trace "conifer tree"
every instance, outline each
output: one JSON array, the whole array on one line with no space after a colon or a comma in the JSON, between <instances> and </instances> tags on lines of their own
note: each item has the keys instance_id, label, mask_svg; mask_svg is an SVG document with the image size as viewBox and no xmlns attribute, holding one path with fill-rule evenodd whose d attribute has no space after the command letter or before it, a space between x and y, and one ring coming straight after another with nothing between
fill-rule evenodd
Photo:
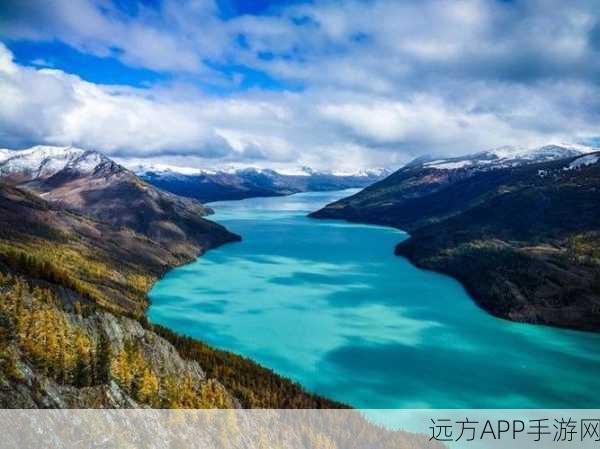
<instances>
[{"instance_id":1,"label":"conifer tree","mask_svg":"<svg viewBox=\"0 0 600 449\"><path fill-rule=\"evenodd\" d=\"M110 381L111 367L111 346L108 337L104 332L100 332L96 348L95 355L94 379L97 384L106 384Z\"/></svg>"},{"instance_id":2,"label":"conifer tree","mask_svg":"<svg viewBox=\"0 0 600 449\"><path fill-rule=\"evenodd\" d=\"M159 379L150 368L146 368L143 373L140 384L139 388L138 397L140 401L150 404L152 406L158 405Z\"/></svg>"}]
</instances>

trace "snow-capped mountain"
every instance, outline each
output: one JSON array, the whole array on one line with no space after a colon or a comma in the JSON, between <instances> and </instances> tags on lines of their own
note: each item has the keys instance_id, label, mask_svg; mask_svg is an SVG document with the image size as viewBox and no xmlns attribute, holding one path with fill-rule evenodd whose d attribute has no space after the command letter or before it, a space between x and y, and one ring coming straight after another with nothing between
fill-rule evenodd
<instances>
[{"instance_id":1,"label":"snow-capped mountain","mask_svg":"<svg viewBox=\"0 0 600 449\"><path fill-rule=\"evenodd\" d=\"M129 167L144 180L164 190L180 195L197 199L203 202L238 199L261 196L275 196L310 191L337 190L351 188L363 188L387 176L391 172L385 169L363 170L351 173L336 173L316 170L306 166L278 171L266 168L246 167L224 167L209 169L190 168L156 164L154 165L136 165Z\"/></svg>"},{"instance_id":2,"label":"snow-capped mountain","mask_svg":"<svg viewBox=\"0 0 600 449\"><path fill-rule=\"evenodd\" d=\"M600 162L600 154L596 153L594 154L588 154L578 158L569 164L569 166L564 168L564 170L574 170L582 168Z\"/></svg>"},{"instance_id":3,"label":"snow-capped mountain","mask_svg":"<svg viewBox=\"0 0 600 449\"><path fill-rule=\"evenodd\" d=\"M28 183L29 187L42 191L47 188L41 184L59 184L76 179L87 182L91 179L114 174L130 178L138 176L153 185L169 192L203 201L209 201L264 196L284 195L306 191L333 190L364 187L385 177L389 172L384 169L364 170L354 173L334 173L315 170L309 167L301 167L292 169L283 173L267 168L229 166L212 169L183 167L164 164L142 165L131 165L129 170L113 161L99 152L68 146L64 147L39 145L25 150L12 150L0 149L0 177L21 184Z\"/></svg>"},{"instance_id":4,"label":"snow-capped mountain","mask_svg":"<svg viewBox=\"0 0 600 449\"><path fill-rule=\"evenodd\" d=\"M133 172L141 176L152 174L157 175L173 177L203 175L209 176L223 174L233 175L240 174L263 174L269 176L326 176L349 177L361 177L382 178L390 174L393 171L385 168L364 169L353 171L335 172L329 171L317 170L307 166L302 166L297 168L275 169L252 167L246 167L226 166L215 168L205 168L185 167L166 164L155 163L153 164L136 164L128 166Z\"/></svg>"},{"instance_id":5,"label":"snow-capped mountain","mask_svg":"<svg viewBox=\"0 0 600 449\"><path fill-rule=\"evenodd\" d=\"M128 228L160 243L161 247L178 255L186 253L190 258L211 245L238 238L219 226L203 219L210 211L198 202L162 191L142 181L138 176L99 152L70 147L37 146L29 149L17 151L5 150L0 151L0 178L21 189L39 195L55 207L79 213L118 228Z\"/></svg>"},{"instance_id":6,"label":"snow-capped mountain","mask_svg":"<svg viewBox=\"0 0 600 449\"><path fill-rule=\"evenodd\" d=\"M424 157L416 159L407 165L410 166L422 165L423 167L432 168L440 170L456 170L460 169L469 170L488 170L500 168L513 167L528 164L544 162L581 155L600 150L599 148L578 144L563 144L559 145L549 145L533 148L525 148L509 146L505 146L491 150L459 157L445 158L438 158Z\"/></svg>"},{"instance_id":7,"label":"snow-capped mountain","mask_svg":"<svg viewBox=\"0 0 600 449\"><path fill-rule=\"evenodd\" d=\"M69 146L63 147L38 145L25 150L0 150L0 177L8 177L15 176L22 180L30 180L50 177L65 169L83 174L92 173L102 164L111 163L110 159L98 152L86 150Z\"/></svg>"},{"instance_id":8,"label":"snow-capped mountain","mask_svg":"<svg viewBox=\"0 0 600 449\"><path fill-rule=\"evenodd\" d=\"M385 168L381 168L366 169L362 169L348 174L340 173L333 173L339 176L346 175L362 177L378 177L383 178L387 176L393 172L393 170Z\"/></svg>"},{"instance_id":9,"label":"snow-capped mountain","mask_svg":"<svg viewBox=\"0 0 600 449\"><path fill-rule=\"evenodd\" d=\"M546 181L579 171L600 162L600 149L591 146L579 145L547 145L541 147L531 148L503 147L492 150L458 157L444 158L421 157L414 160L370 188L350 197L338 201L314 213L313 216L323 218L342 218L351 220L384 223L388 220L395 220L403 225L411 215L422 216L429 210L433 212L450 206L459 198L476 197L479 193L505 179L512 179L513 184L519 182L524 173ZM447 192L447 197L435 197L442 192Z\"/></svg>"}]
</instances>

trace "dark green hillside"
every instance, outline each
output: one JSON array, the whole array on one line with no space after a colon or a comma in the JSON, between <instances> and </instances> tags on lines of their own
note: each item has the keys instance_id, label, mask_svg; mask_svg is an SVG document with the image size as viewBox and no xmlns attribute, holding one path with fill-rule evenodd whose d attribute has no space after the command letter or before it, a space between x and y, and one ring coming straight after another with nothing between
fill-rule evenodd
<instances>
[{"instance_id":1,"label":"dark green hillside","mask_svg":"<svg viewBox=\"0 0 600 449\"><path fill-rule=\"evenodd\" d=\"M414 230L410 239L398 245L396 253L408 257L420 266L452 274L461 280L482 306L496 315L521 321L549 324L588 330L600 330L600 168L597 164L577 170L564 171L557 169L556 174L528 183L516 184L476 206L446 220Z\"/></svg>"},{"instance_id":2,"label":"dark green hillside","mask_svg":"<svg viewBox=\"0 0 600 449\"><path fill-rule=\"evenodd\" d=\"M417 165L410 165L384 180L355 195L332 204L311 215L318 218L340 218L356 221L389 225L410 231L412 237L398 245L396 253L407 257L417 265L450 274L460 279L481 306L495 315L513 320L547 324L578 329L600 331L600 164L596 163L572 169L566 169L577 157L554 161L485 171L437 170Z\"/></svg>"},{"instance_id":3,"label":"dark green hillside","mask_svg":"<svg viewBox=\"0 0 600 449\"><path fill-rule=\"evenodd\" d=\"M337 201L310 215L315 218L338 218L354 221L388 225L411 231L425 225L445 219L475 206L503 192L514 190L520 185L543 185L551 180L538 176L538 170L556 170L564 167L564 160L496 170L468 172L460 170L439 170L418 166L409 166L398 171L386 179L367 188L353 196Z\"/></svg>"}]
</instances>

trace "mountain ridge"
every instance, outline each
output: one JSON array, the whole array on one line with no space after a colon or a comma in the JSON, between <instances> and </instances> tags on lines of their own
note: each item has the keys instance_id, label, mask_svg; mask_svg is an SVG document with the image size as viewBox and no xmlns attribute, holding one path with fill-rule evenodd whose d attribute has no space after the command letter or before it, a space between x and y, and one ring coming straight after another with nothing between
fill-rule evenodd
<instances>
[{"instance_id":1,"label":"mountain ridge","mask_svg":"<svg viewBox=\"0 0 600 449\"><path fill-rule=\"evenodd\" d=\"M47 179L60 174L64 179L68 176L74 177L78 174L94 175L94 170L104 164L114 173L120 170L135 175L142 180L166 192L204 202L241 199L255 197L281 196L308 191L340 190L350 188L360 188L372 184L390 174L389 170L381 168L358 170L354 172L340 172L320 171L304 166L291 170L279 171L267 168L247 167L225 167L209 169L182 167L165 164L133 164L129 168L110 159L100 152L69 146L62 147L58 146L39 145L25 150L0 150L0 178L21 184L31 182L29 187L38 189L42 194L51 195L43 190L48 188Z\"/></svg>"},{"instance_id":2,"label":"mountain ridge","mask_svg":"<svg viewBox=\"0 0 600 449\"><path fill-rule=\"evenodd\" d=\"M220 226L203 219L208 210L195 201L159 191L113 161L76 150L50 154L42 149L43 154L27 155L35 164L16 170L5 170L0 182L0 406L8 408L216 408L246 407L295 408L337 408L346 406L304 391L300 386L245 358L209 347L203 343L148 323L144 314L148 304L147 293L153 283L168 269L190 261L203 251L240 238ZM143 214L123 222L104 213L121 214L123 206ZM133 197L124 196L128 189L133 192ZM98 163L86 164L89 157Z\"/></svg>"},{"instance_id":3,"label":"mountain ridge","mask_svg":"<svg viewBox=\"0 0 600 449\"><path fill-rule=\"evenodd\" d=\"M158 170L138 167L136 170L142 179L164 190L204 202L209 202L225 200L236 200L254 197L282 196L301 192L312 191L340 190L350 188L364 187L378 181L389 173L382 169L372 170L364 170L351 174L347 174L315 171L307 167L302 168L293 174L282 173L269 169L261 169L250 167L225 170L184 170L183 174L165 166Z\"/></svg>"},{"instance_id":4,"label":"mountain ridge","mask_svg":"<svg viewBox=\"0 0 600 449\"><path fill-rule=\"evenodd\" d=\"M510 175L510 169L549 162L567 157L583 156L597 149L593 147L572 146L568 147L552 146L548 145L527 151L518 149L512 153L512 157L506 157L507 151L490 151L443 159L435 159L431 161L429 157L422 157L410 162L382 180L369 186L354 195L334 202L309 215L315 218L340 218L352 221L364 221L395 226L406 226L405 230L409 231L417 224L412 217L395 224L389 217L398 215L405 202L409 202L451 187L470 178L482 179L479 175L489 173L488 177L498 183ZM418 205L411 208L418 214ZM378 213L374 215L369 213L371 208ZM460 166L447 166L460 163ZM499 152L503 157L498 157ZM477 192L472 192L475 197ZM442 203L439 207L445 207Z\"/></svg>"},{"instance_id":5,"label":"mountain ridge","mask_svg":"<svg viewBox=\"0 0 600 449\"><path fill-rule=\"evenodd\" d=\"M342 219L397 227L410 232L410 238L396 246L395 254L404 256L420 267L449 274L460 280L480 306L498 317L519 321L594 331L600 331L600 256L594 248L600 247L600 199L597 194L600 183L600 153L587 151L574 156L513 164L492 169L432 168L423 161L402 168L384 180L311 214L315 218Z\"/></svg>"},{"instance_id":6,"label":"mountain ridge","mask_svg":"<svg viewBox=\"0 0 600 449\"><path fill-rule=\"evenodd\" d=\"M125 227L142 234L158 242L171 252L189 260L210 248L229 241L235 241L241 238L219 225L202 218L212 213L212 210L193 200L179 197L168 192L163 192L140 179L132 172L99 152L71 147L36 146L31 149L4 154L4 159L0 161L0 178L4 181L37 194L51 203L104 222L116 227Z\"/></svg>"},{"instance_id":7,"label":"mountain ridge","mask_svg":"<svg viewBox=\"0 0 600 449\"><path fill-rule=\"evenodd\" d=\"M204 175L250 173L263 173L274 174L284 176L299 176L326 175L340 177L356 177L383 176L392 172L388 169L380 168L363 169L345 172L338 172L323 170L317 170L307 166L302 166L295 169L288 169L264 168L252 166L236 167L238 166L228 166L209 168L186 167L174 165L157 163L159 164L138 164L128 165L128 168L138 175L143 175L150 173L178 176L176 175Z\"/></svg>"}]
</instances>

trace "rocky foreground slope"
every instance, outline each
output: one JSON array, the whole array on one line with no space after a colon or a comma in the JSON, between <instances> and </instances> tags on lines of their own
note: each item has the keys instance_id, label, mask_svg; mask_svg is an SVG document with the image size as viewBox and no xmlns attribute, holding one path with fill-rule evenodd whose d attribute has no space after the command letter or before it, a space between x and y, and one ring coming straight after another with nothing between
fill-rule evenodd
<instances>
[{"instance_id":1,"label":"rocky foreground slope","mask_svg":"<svg viewBox=\"0 0 600 449\"><path fill-rule=\"evenodd\" d=\"M220 351L147 322L144 315L147 304L146 293L154 281L168 269L191 260L205 250L240 238L221 226L203 219L208 210L198 203L159 191L100 154L71 148L59 149L41 147L22 153L5 152L0 168L0 407L18 408L51 407L135 407L142 406L176 408L224 407L321 408L341 405L304 392L299 386L244 358Z\"/></svg>"},{"instance_id":2,"label":"rocky foreground slope","mask_svg":"<svg viewBox=\"0 0 600 449\"><path fill-rule=\"evenodd\" d=\"M409 231L412 237L398 245L396 253L407 257L419 266L450 274L460 279L482 307L497 316L513 320L595 331L600 331L600 158L592 149L545 147L529 154L522 152L518 158L484 154L435 162L418 160L397 171L393 175L353 196L331 204L311 216L318 218L335 218L394 226Z\"/></svg>"}]
</instances>

